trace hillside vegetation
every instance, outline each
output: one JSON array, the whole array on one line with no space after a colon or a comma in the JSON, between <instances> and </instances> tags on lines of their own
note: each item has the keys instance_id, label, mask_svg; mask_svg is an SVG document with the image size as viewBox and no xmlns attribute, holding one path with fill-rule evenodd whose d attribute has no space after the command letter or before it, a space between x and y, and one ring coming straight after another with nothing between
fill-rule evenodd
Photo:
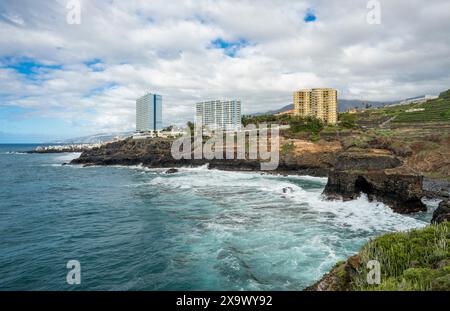
<instances>
[{"instance_id":1,"label":"hillside vegetation","mask_svg":"<svg viewBox=\"0 0 450 311\"><path fill-rule=\"evenodd\" d=\"M450 290L450 254L448 246L450 241L450 222L445 222L439 225L432 225L422 229L386 234L375 239L366 244L361 250L359 254L361 261L361 269L350 286L355 290ZM381 269L381 284L377 285L369 285L367 282L367 263L371 260L379 260Z\"/></svg>"},{"instance_id":2,"label":"hillside vegetation","mask_svg":"<svg viewBox=\"0 0 450 311\"><path fill-rule=\"evenodd\" d=\"M297 146L302 141L317 143L322 146L328 143L332 144L339 142L344 150L358 149L369 152L374 149L384 149L393 154L404 158L407 166L427 177L441 179L450 180L450 90L441 93L439 98L418 104L400 105L375 109L369 109L355 114L345 113L339 113L339 124L334 126L327 125L314 118L301 118L297 116L278 115L244 116L242 121L244 125L261 123L290 125L290 129L282 130L281 134L287 142L281 149L285 153L290 150L295 151L292 145L295 141ZM406 112L412 109L420 109L420 111Z\"/></svg>"},{"instance_id":3,"label":"hillside vegetation","mask_svg":"<svg viewBox=\"0 0 450 311\"><path fill-rule=\"evenodd\" d=\"M450 222L446 222L436 225L431 225L421 229L417 229L404 232L389 233L376 238L365 244L357 255L351 257L346 261L337 263L333 269L318 282L306 290L341 291L450 291L450 254L449 250L450 236ZM379 264L380 280L369 285L368 278L375 280L369 276L374 267L368 268L368 262L377 260Z\"/></svg>"},{"instance_id":4,"label":"hillside vegetation","mask_svg":"<svg viewBox=\"0 0 450 311\"><path fill-rule=\"evenodd\" d=\"M413 105L411 109L425 109L422 111L417 111L409 112L403 111L399 112L393 122L403 123L404 122L408 123L415 122L450 122L450 90L448 90L440 94L439 98L432 100L430 100L424 103Z\"/></svg>"},{"instance_id":5,"label":"hillside vegetation","mask_svg":"<svg viewBox=\"0 0 450 311\"><path fill-rule=\"evenodd\" d=\"M450 122L450 90L441 93L439 98L427 101L428 102L404 105L400 105L367 110L356 114L357 124L364 127L376 127L381 125L388 120L393 123L401 124L438 122L446 123Z\"/></svg>"}]
</instances>

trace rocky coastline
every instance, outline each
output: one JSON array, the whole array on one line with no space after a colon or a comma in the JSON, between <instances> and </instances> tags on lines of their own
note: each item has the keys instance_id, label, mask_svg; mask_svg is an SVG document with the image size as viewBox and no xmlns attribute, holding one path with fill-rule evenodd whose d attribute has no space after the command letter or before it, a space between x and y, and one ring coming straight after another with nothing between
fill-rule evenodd
<instances>
[{"instance_id":1,"label":"rocky coastline","mask_svg":"<svg viewBox=\"0 0 450 311\"><path fill-rule=\"evenodd\" d=\"M420 201L424 194L422 188L423 177L412 170L404 166L402 159L397 156L389 154L382 150L363 151L359 150L333 151L326 150L319 152L307 152L300 154L289 152L281 153L278 169L268 173L306 175L321 177L328 177L328 182L325 188L324 195L329 199L335 199L352 200L365 193L369 199L381 201L400 213L409 213L426 210L425 205ZM239 171L260 171L260 164L259 160L217 159L210 160L202 159L187 159L175 160L170 152L172 140L163 138L144 140L134 140L130 138L125 140L114 142L84 151L79 158L73 160L71 164L94 165L141 165L151 168L176 168L189 166L193 167L207 165L211 169Z\"/></svg>"},{"instance_id":2,"label":"rocky coastline","mask_svg":"<svg viewBox=\"0 0 450 311\"><path fill-rule=\"evenodd\" d=\"M83 152L80 157L71 161L71 164L94 165L141 165L151 168L166 168L193 167L202 166L208 164L210 169L215 169L237 171L260 171L260 160L220 159L207 160L205 159L185 159L175 160L171 154L171 148L172 140L160 138L162 139L137 140L129 139L108 144L104 146ZM334 164L334 155L330 153L320 154L320 157L312 156L307 156L300 158L282 155L276 173L283 174L302 174L320 177L326 177Z\"/></svg>"},{"instance_id":3,"label":"rocky coastline","mask_svg":"<svg viewBox=\"0 0 450 311\"><path fill-rule=\"evenodd\" d=\"M441 192L434 192L433 189L423 191L424 177L405 165L405 160L398 156L379 149L367 150L351 149L301 153L289 152L280 154L280 163L277 170L265 173L310 175L329 178L323 194L328 199L352 200L365 193L369 200L377 200L391 207L397 213L410 213L427 210L421 199L425 196L438 198ZM136 165L141 164L146 167L155 168L167 168L167 174L173 174L178 172L177 168L189 166L193 167L208 164L210 169L214 169L238 171L260 171L260 162L256 160L175 160L171 155L171 140L163 139L141 140L127 139L84 151L79 158L72 160L71 164L90 165ZM336 264L334 268L317 282L304 290L324 291L349 290L359 290L355 286L361 276L361 272L366 259L363 254L358 254L345 261ZM443 201L433 215L433 224L440 224L450 219L450 201ZM394 233L405 239L420 240L424 248L432 248L434 241L423 240L419 239L422 235L421 231L417 233ZM446 258L429 267L424 264L432 273L446 276L445 272ZM448 289L448 284L433 284L434 280L424 282L431 288ZM431 184L442 190L442 185ZM414 289L417 284L413 282L410 286ZM398 240L394 238L392 243Z\"/></svg>"}]
</instances>

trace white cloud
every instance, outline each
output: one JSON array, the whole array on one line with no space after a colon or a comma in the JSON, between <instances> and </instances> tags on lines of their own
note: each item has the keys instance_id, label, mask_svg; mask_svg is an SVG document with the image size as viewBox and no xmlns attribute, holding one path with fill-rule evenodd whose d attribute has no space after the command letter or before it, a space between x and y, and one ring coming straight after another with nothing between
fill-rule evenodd
<instances>
[{"instance_id":1,"label":"white cloud","mask_svg":"<svg viewBox=\"0 0 450 311\"><path fill-rule=\"evenodd\" d=\"M366 21L366 1L265 1L82 1L82 25L67 25L66 20L66 1L10 1L0 3L0 68L0 104L34 108L36 114L61 118L74 128L89 128L90 132L134 129L135 98L149 91L162 94L164 103L164 123L182 123L193 119L195 102L199 100L226 97L237 97L243 101L243 109L245 113L275 109L290 103L293 89L305 87L336 87L343 98L358 98L370 100L390 100L427 93L436 93L450 87L450 40L448 34L450 27L450 3L445 0L424 1L414 0L382 1L382 25L369 25ZM31 79L7 67L7 63L25 57L45 65L61 65L63 69L40 68ZM246 40L250 43L238 51L235 58L226 57L223 50L212 47L211 41L217 38L229 41ZM306 24L302 19L309 8L313 8L318 20ZM96 59L102 61L89 67L85 63Z\"/></svg>"}]
</instances>

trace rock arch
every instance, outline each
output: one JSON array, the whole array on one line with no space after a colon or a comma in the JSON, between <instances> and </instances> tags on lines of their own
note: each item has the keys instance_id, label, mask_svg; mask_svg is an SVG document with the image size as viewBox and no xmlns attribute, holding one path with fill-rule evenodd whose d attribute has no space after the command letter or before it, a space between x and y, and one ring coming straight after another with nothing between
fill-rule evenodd
<instances>
[{"instance_id":1,"label":"rock arch","mask_svg":"<svg viewBox=\"0 0 450 311\"><path fill-rule=\"evenodd\" d=\"M355 189L355 193L359 194L364 193L368 195L369 197L375 193L375 190L372 184L366 180L367 179L362 176L358 176L355 182L354 189Z\"/></svg>"}]
</instances>

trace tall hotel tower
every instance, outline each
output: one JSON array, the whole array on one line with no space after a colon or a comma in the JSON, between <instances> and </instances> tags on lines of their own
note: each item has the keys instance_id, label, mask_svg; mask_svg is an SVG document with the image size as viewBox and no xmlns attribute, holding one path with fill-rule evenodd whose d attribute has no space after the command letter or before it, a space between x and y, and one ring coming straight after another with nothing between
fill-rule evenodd
<instances>
[{"instance_id":1,"label":"tall hotel tower","mask_svg":"<svg viewBox=\"0 0 450 311\"><path fill-rule=\"evenodd\" d=\"M200 102L196 104L196 122L198 125L201 121L203 127L210 130L216 130L235 131L241 129L241 104L240 100L217 100L211 101Z\"/></svg>"},{"instance_id":2,"label":"tall hotel tower","mask_svg":"<svg viewBox=\"0 0 450 311\"><path fill-rule=\"evenodd\" d=\"M294 92L294 107L295 115L298 115L302 117L306 117L311 116L319 119L329 124L337 124L337 90L329 88L316 88L314 89L305 89Z\"/></svg>"},{"instance_id":3,"label":"tall hotel tower","mask_svg":"<svg viewBox=\"0 0 450 311\"><path fill-rule=\"evenodd\" d=\"M136 100L136 131L140 132L153 131L157 131L162 129L162 97L163 96L149 93Z\"/></svg>"}]
</instances>

